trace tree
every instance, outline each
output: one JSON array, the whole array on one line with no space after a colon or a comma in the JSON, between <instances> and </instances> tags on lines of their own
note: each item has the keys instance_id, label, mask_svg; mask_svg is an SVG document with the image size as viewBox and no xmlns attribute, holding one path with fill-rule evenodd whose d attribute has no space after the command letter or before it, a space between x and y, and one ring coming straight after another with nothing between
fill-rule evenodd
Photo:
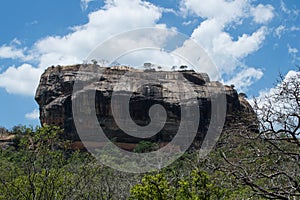
<instances>
[{"instance_id":1,"label":"tree","mask_svg":"<svg viewBox=\"0 0 300 200\"><path fill-rule=\"evenodd\" d=\"M92 59L91 61L93 65L97 65L98 63L99 62L95 59Z\"/></svg>"},{"instance_id":2,"label":"tree","mask_svg":"<svg viewBox=\"0 0 300 200\"><path fill-rule=\"evenodd\" d=\"M151 63L144 63L143 65L145 69L149 69L148 70L152 68L153 66L153 64Z\"/></svg>"},{"instance_id":3,"label":"tree","mask_svg":"<svg viewBox=\"0 0 300 200\"><path fill-rule=\"evenodd\" d=\"M186 65L181 65L180 68L182 70L184 70L188 68Z\"/></svg>"},{"instance_id":4,"label":"tree","mask_svg":"<svg viewBox=\"0 0 300 200\"><path fill-rule=\"evenodd\" d=\"M265 99L255 101L255 108L260 118L261 135L267 140L273 144L272 141L280 140L284 140L290 143L290 145L300 147L300 142L299 138L300 134L300 72L299 70L296 72L292 72L286 77L280 76L279 82L275 88L271 93L265 96Z\"/></svg>"},{"instance_id":5,"label":"tree","mask_svg":"<svg viewBox=\"0 0 300 200\"><path fill-rule=\"evenodd\" d=\"M102 67L106 67L109 63L109 61L105 59L100 59L99 61L99 65Z\"/></svg>"},{"instance_id":6,"label":"tree","mask_svg":"<svg viewBox=\"0 0 300 200\"><path fill-rule=\"evenodd\" d=\"M62 169L66 163L64 152L59 150L61 143L57 136L63 131L56 127L45 126L34 131L33 129L22 126L18 126L22 129L15 127L15 132L22 135L18 144L19 147L17 152L12 155L14 157L13 162L9 160L1 159L2 160L0 172L1 177L0 180L0 197L7 199L51 199L63 197L66 191L70 191L68 187L74 187L73 182L74 177L70 171Z\"/></svg>"},{"instance_id":7,"label":"tree","mask_svg":"<svg viewBox=\"0 0 300 200\"><path fill-rule=\"evenodd\" d=\"M261 173L262 176L268 179L269 185L262 189L258 188L261 191L271 197L282 198L288 199L292 197L296 197L300 198L300 69L296 71L292 71L285 77L281 75L279 76L279 80L275 88L264 99L255 101L255 109L260 121L260 132L258 136L268 143L270 147L266 150L268 154L274 156L274 165L270 166L270 170L269 173Z\"/></svg>"},{"instance_id":8,"label":"tree","mask_svg":"<svg viewBox=\"0 0 300 200\"><path fill-rule=\"evenodd\" d=\"M205 200L214 199L224 199L226 196L226 191L215 185L213 181L208 175L207 173L201 170L193 170L190 175L184 178L177 177L174 181L168 180L165 173L160 173L153 175L145 175L142 179L141 183L134 186L131 190L131 195L129 199L134 200L166 200L170 199L187 200L201 199Z\"/></svg>"},{"instance_id":9,"label":"tree","mask_svg":"<svg viewBox=\"0 0 300 200\"><path fill-rule=\"evenodd\" d=\"M131 195L129 199L134 200L150 200L154 199L161 200L176 199L180 200L197 199L201 199L205 200L212 199L224 199L226 196L226 191L217 186L207 173L201 170L196 169L191 172L188 177L180 178L178 177L173 180L168 180L165 173L160 173L153 175L145 175L142 179L141 183L134 186L131 190Z\"/></svg>"},{"instance_id":10,"label":"tree","mask_svg":"<svg viewBox=\"0 0 300 200\"><path fill-rule=\"evenodd\" d=\"M244 98L248 98L248 96L244 93L239 93L239 97L240 96Z\"/></svg>"},{"instance_id":11,"label":"tree","mask_svg":"<svg viewBox=\"0 0 300 200\"><path fill-rule=\"evenodd\" d=\"M136 176L126 174L110 169L99 164L92 156L85 152L80 152L69 149L69 143L60 139L60 135L63 131L58 127L46 125L36 130L22 126L18 126L17 131L21 128L20 139L17 150L11 149L0 151L0 199L10 200L15 199L25 200L26 199L83 199L124 199L129 196L130 184L136 184Z\"/></svg>"},{"instance_id":12,"label":"tree","mask_svg":"<svg viewBox=\"0 0 300 200\"><path fill-rule=\"evenodd\" d=\"M5 127L1 127L0 125L0 138L2 134L3 135L8 133L8 131Z\"/></svg>"},{"instance_id":13,"label":"tree","mask_svg":"<svg viewBox=\"0 0 300 200\"><path fill-rule=\"evenodd\" d=\"M115 61L111 63L110 66L121 66L121 64L119 62Z\"/></svg>"},{"instance_id":14,"label":"tree","mask_svg":"<svg viewBox=\"0 0 300 200\"><path fill-rule=\"evenodd\" d=\"M230 177L233 176L232 188L237 184L246 186L251 189L253 195L258 195L265 198L272 199L295 199L300 197L300 125L300 75L299 70L285 77L281 76L275 88L262 99L256 99L254 105L256 116L245 116L245 113L236 114L236 121L234 121L225 128L223 135L219 143L219 147L214 153L218 152L221 157L215 156L209 159L209 166L225 173ZM253 131L253 123L257 124L259 130Z\"/></svg>"},{"instance_id":15,"label":"tree","mask_svg":"<svg viewBox=\"0 0 300 200\"><path fill-rule=\"evenodd\" d=\"M170 199L170 186L164 175L165 174L157 174L155 175L147 175L142 178L142 183L135 186L131 189L131 194L132 194L130 199L132 200L136 199L137 200L159 200Z\"/></svg>"}]
</instances>

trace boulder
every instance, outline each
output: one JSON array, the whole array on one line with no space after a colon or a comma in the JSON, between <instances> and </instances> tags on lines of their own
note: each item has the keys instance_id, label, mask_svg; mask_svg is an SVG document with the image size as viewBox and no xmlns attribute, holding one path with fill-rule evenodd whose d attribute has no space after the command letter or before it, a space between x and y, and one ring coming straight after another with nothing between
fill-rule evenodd
<instances>
[{"instance_id":1,"label":"boulder","mask_svg":"<svg viewBox=\"0 0 300 200\"><path fill-rule=\"evenodd\" d=\"M177 71L145 71L124 66L104 67L97 66L101 72L98 79L82 87L79 92L90 93L90 97L95 103L96 116L100 126L108 138L119 143L137 144L139 141L144 140L161 143L166 143L171 141L177 133L181 119L181 105L190 103L190 96L196 97L200 115L199 125L194 143L200 145L208 129L211 117L211 97L209 92L223 88L226 96L226 124L236 112L243 112L252 113L253 111L246 99L238 95L237 91L231 86L225 86L220 83L215 81L211 81L206 73L198 73L191 70ZM75 80L83 82L87 80L89 75L94 76L88 73L88 70L78 70L85 68L92 68L96 65L88 64L83 65L61 66L50 67L42 74L39 85L36 92L35 98L39 106L41 124L55 125L64 128L64 134L60 137L73 141L81 141L77 133L73 118L72 103L76 97L73 93L73 88ZM158 104L162 105L166 111L167 117L164 127L155 135L149 138L143 139L129 135L119 128L114 118L111 103L113 93L120 92L119 95L125 95L126 91L121 89L119 84L120 79L124 81L124 77L128 78L128 84L123 85L126 88L134 87L134 91L131 95L129 103L129 109L130 117L138 126L146 126L151 122L148 111L153 105ZM182 90L177 87L183 83L190 84L190 90ZM119 108L115 108L117 113L122 114L124 107L119 105ZM148 77L155 77L156 81L148 82L144 80ZM90 115L89 111L86 109L82 111L82 115ZM141 83L137 88L134 83ZM84 125L88 127L90 126L87 121ZM179 96L184 98L179 100ZM124 120L127 120L126 115Z\"/></svg>"}]
</instances>

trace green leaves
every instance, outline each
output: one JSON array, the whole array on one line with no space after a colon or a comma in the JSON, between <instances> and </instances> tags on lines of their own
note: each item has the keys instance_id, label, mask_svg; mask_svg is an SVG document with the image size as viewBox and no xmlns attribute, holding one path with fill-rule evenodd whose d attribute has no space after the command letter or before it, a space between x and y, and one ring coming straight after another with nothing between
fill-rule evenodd
<instances>
[{"instance_id":1,"label":"green leaves","mask_svg":"<svg viewBox=\"0 0 300 200\"><path fill-rule=\"evenodd\" d=\"M24 128L18 133L20 137L18 145L17 151L9 150L1 152L0 156L1 160L0 175L0 199L61 199L69 188L75 187L76 174L68 172L70 171L66 163L68 163L68 158L64 150L60 147L61 143L58 134L62 134L62 130L57 127L49 126L45 126L34 131L32 128ZM73 159L76 159L72 156Z\"/></svg>"},{"instance_id":2,"label":"green leaves","mask_svg":"<svg viewBox=\"0 0 300 200\"><path fill-rule=\"evenodd\" d=\"M157 174L155 175L147 175L142 178L142 183L138 184L131 189L131 193L132 195L130 199L135 200L133 199L141 200L139 199L150 200L157 200L170 199L171 193L171 189L169 184L164 175L165 174Z\"/></svg>"},{"instance_id":3,"label":"green leaves","mask_svg":"<svg viewBox=\"0 0 300 200\"><path fill-rule=\"evenodd\" d=\"M165 173L160 173L153 175L145 175L142 179L141 183L134 186L131 190L131 200L139 200L146 199L153 200L151 199L160 200L167 200L171 199L180 200L194 200L224 199L226 196L226 190L221 188L214 183L212 179L208 176L206 172L199 170L193 170L190 175L184 178L179 178L172 181L167 179Z\"/></svg>"},{"instance_id":4,"label":"green leaves","mask_svg":"<svg viewBox=\"0 0 300 200\"><path fill-rule=\"evenodd\" d=\"M18 148L14 149L7 149L0 152L0 200L26 200L30 199L37 200L68 199L123 199L128 196L130 185L127 183L135 184L134 176L120 173L104 167L98 163L96 163L94 158L86 152L81 152L66 148L65 141L60 140L59 135L63 131L57 127L49 126L45 126L36 130L29 129L25 132L20 132L20 139L18 143Z\"/></svg>"}]
</instances>

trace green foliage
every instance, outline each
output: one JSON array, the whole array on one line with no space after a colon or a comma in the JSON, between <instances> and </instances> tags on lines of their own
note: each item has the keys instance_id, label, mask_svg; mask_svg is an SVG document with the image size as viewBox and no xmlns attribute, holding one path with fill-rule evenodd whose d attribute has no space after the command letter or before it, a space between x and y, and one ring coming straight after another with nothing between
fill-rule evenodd
<instances>
[{"instance_id":1,"label":"green foliage","mask_svg":"<svg viewBox=\"0 0 300 200\"><path fill-rule=\"evenodd\" d=\"M0 199L52 199L62 197L66 187L73 187L72 186L74 176L65 166L67 162L67 156L63 150L58 146L62 144L59 139L58 134L62 133L62 130L57 127L45 126L34 131L32 128L20 127L13 130L19 136L18 145L18 151L9 151L1 152L0 185Z\"/></svg>"},{"instance_id":2,"label":"green foliage","mask_svg":"<svg viewBox=\"0 0 300 200\"><path fill-rule=\"evenodd\" d=\"M216 185L209 175L204 171L198 170L193 170L190 177L187 178L187 180L180 180L179 183L180 186L178 192L179 199L224 199L226 196L226 190Z\"/></svg>"},{"instance_id":3,"label":"green foliage","mask_svg":"<svg viewBox=\"0 0 300 200\"><path fill-rule=\"evenodd\" d=\"M147 174L142 177L138 174L128 174L112 170L96 162L94 158L87 153L75 151L68 149L68 142L60 139L63 130L53 126L45 126L41 128L28 127L19 125L14 127L11 132L15 135L14 146L0 151L0 199L98 199L129 199L133 200L146 199L155 199L159 200L170 199L178 200L199 199L288 199L297 198L300 192L299 137L299 122L285 120L287 116L298 117L293 119L299 119L299 77L290 83L296 84L292 87L283 88L279 94L287 105L291 100L296 100L294 107L285 113L265 106L262 113L275 115L276 123L267 115L265 119L269 126L263 126L264 132L253 131L253 124L258 123L258 119L249 118L238 114L232 118L232 122L226 126L216 148L206 158L202 158L196 153L186 153L179 159L171 165L157 173ZM129 162L129 158L125 156L120 159L115 159L112 155L119 155L120 151L107 147L97 153L109 163L121 163L132 169L139 167L134 163ZM158 144L142 141L135 147L134 152L141 153L153 151L158 149ZM280 130L272 129L278 125L282 125Z\"/></svg>"},{"instance_id":4,"label":"green foliage","mask_svg":"<svg viewBox=\"0 0 300 200\"><path fill-rule=\"evenodd\" d=\"M157 200L170 199L171 193L171 189L169 184L164 175L165 174L158 174L154 175L147 175L142 178L142 183L135 186L131 189L131 195L133 195L129 198L132 200L136 199L139 200L141 199L146 200Z\"/></svg>"},{"instance_id":5,"label":"green foliage","mask_svg":"<svg viewBox=\"0 0 300 200\"><path fill-rule=\"evenodd\" d=\"M129 177L120 173L104 167L98 163L95 162L94 158L87 153L75 151L68 149L68 145L58 137L63 131L56 126L45 126L35 130L31 128L22 128L17 134L20 136L18 145L16 149L12 148L0 151L0 200L26 199L40 199L42 200L53 199L124 199L129 194L129 187L127 180L134 184L134 176Z\"/></svg>"},{"instance_id":6,"label":"green foliage","mask_svg":"<svg viewBox=\"0 0 300 200\"><path fill-rule=\"evenodd\" d=\"M167 179L164 173L159 173L155 175L148 175L144 176L141 183L134 186L131 190L131 200L153 200L151 199L158 200L172 199L181 200L186 200L190 199L197 200L222 199L226 199L226 190L221 188L215 184L208 174L201 170L193 170L190 175L190 176L173 180L173 183Z\"/></svg>"},{"instance_id":7,"label":"green foliage","mask_svg":"<svg viewBox=\"0 0 300 200\"><path fill-rule=\"evenodd\" d=\"M147 141L140 141L134 149L133 151L137 153L144 153L154 151L158 149L158 144Z\"/></svg>"},{"instance_id":8,"label":"green foliage","mask_svg":"<svg viewBox=\"0 0 300 200\"><path fill-rule=\"evenodd\" d=\"M19 126L14 129L14 133L18 136L16 140L17 142L16 149L12 148L7 149L0 152L0 199L91 199L127 199L131 193L130 199L220 199L225 198L229 190L221 184L216 184L218 180L213 172L210 176L207 172L200 170L192 170L197 159L196 154L191 154L187 153L173 164L159 173L143 176L141 183L137 184L140 179L140 175L135 175L118 172L103 166L95 162L94 158L87 153L69 150L67 141L62 141L59 136L62 134L62 130L54 126L46 126L34 129L31 127ZM135 152L145 152L152 151L158 148L157 144L144 141L137 145ZM125 161L129 158L124 157L122 163L127 163L128 167L137 167L132 164ZM235 191L230 191L230 195L241 196ZM219 177L225 178L225 174ZM114 154L119 152L109 152ZM242 194L244 190L240 190ZM108 160L112 158L107 157Z\"/></svg>"}]
</instances>

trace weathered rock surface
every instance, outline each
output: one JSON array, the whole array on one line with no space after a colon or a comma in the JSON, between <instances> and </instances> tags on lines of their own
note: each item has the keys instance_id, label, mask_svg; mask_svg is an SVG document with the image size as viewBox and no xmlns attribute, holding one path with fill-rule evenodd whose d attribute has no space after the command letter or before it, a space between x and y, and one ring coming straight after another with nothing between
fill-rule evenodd
<instances>
[{"instance_id":1,"label":"weathered rock surface","mask_svg":"<svg viewBox=\"0 0 300 200\"><path fill-rule=\"evenodd\" d=\"M131 78L132 82L137 82L142 81L147 73L152 73L151 76L157 77L157 83L144 84L137 88L132 95L130 101L130 115L136 124L143 126L147 125L150 121L148 114L150 107L155 104L159 104L163 106L167 113L167 120L163 129L156 135L147 140L164 143L171 141L176 134L181 120L180 103L177 97L182 95L188 102L189 96L189 92L196 96L199 104L200 118L198 131L195 143L200 142L205 135L211 118L211 100L209 91L220 88L222 84L218 82L214 82L210 81L208 75L204 73L197 73L193 71L187 71L167 72L163 71L153 72L148 72L127 67L112 67L102 68L102 76L96 81L83 87L80 92L91 92L91 98L95 98L95 109L99 124L108 137L115 140L120 143L137 143L142 139L126 135L117 125L112 115L111 102L112 94L118 82L125 74L130 72L135 74ZM88 76L81 71L78 71L82 65L60 67L60 66L48 68L41 77L35 98L40 107L40 118L41 124L56 125L64 128L64 135L61 137L74 141L79 141L80 139L77 134L73 119L72 104L72 95L75 78L84 80ZM229 121L236 111L252 112L252 108L249 104L243 97L238 95L237 91L230 86L224 86L227 100L227 111L226 120ZM189 91L179 90L177 86L182 81L190 84L193 90ZM82 110L83 114L89 114L87 110ZM86 69L93 65L85 65ZM184 80L178 78L184 76ZM88 123L84 124L88 127ZM131 87L129 83L128 87Z\"/></svg>"},{"instance_id":2,"label":"weathered rock surface","mask_svg":"<svg viewBox=\"0 0 300 200\"><path fill-rule=\"evenodd\" d=\"M0 127L0 150L3 149L5 149L14 144L14 142L13 142L16 136L14 135L9 134L8 130L4 128Z\"/></svg>"}]
</instances>

